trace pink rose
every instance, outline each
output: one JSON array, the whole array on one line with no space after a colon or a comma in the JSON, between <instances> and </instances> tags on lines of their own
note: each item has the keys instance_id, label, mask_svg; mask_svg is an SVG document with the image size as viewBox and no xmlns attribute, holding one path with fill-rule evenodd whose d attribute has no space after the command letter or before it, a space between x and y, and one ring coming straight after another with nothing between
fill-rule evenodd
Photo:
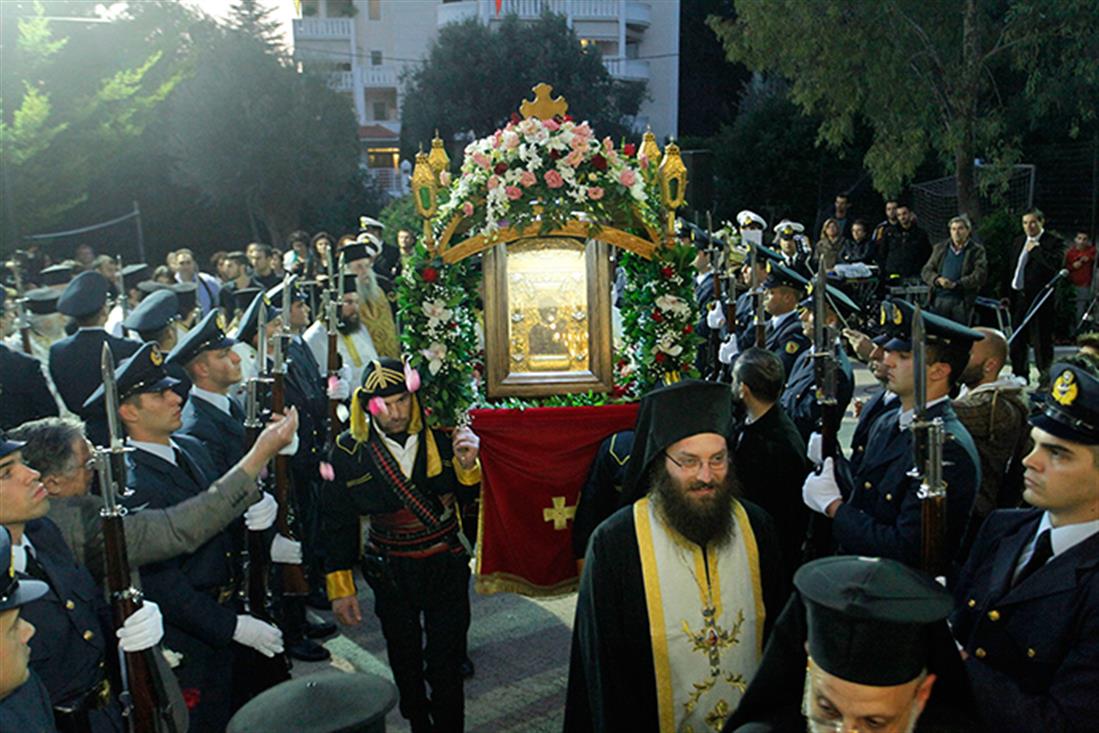
<instances>
[{"instance_id":1,"label":"pink rose","mask_svg":"<svg viewBox=\"0 0 1099 733\"><path fill-rule=\"evenodd\" d=\"M555 131L559 129L559 125L555 119L551 118L549 119L543 120L543 124L546 129L551 131Z\"/></svg>"},{"instance_id":2,"label":"pink rose","mask_svg":"<svg viewBox=\"0 0 1099 733\"><path fill-rule=\"evenodd\" d=\"M604 196L604 188L595 186L597 187L589 187L587 190L588 197L592 200L595 201L602 199Z\"/></svg>"},{"instance_id":3,"label":"pink rose","mask_svg":"<svg viewBox=\"0 0 1099 733\"><path fill-rule=\"evenodd\" d=\"M608 136L603 139L602 144L604 152L608 152L612 151L614 146L613 140Z\"/></svg>"},{"instance_id":4,"label":"pink rose","mask_svg":"<svg viewBox=\"0 0 1099 733\"><path fill-rule=\"evenodd\" d=\"M579 149L575 149L564 158L565 163L571 167L574 168L578 167L584 160L584 151Z\"/></svg>"},{"instance_id":5,"label":"pink rose","mask_svg":"<svg viewBox=\"0 0 1099 733\"><path fill-rule=\"evenodd\" d=\"M439 180L441 185L445 187L450 185L451 181L451 175L449 171L444 170L439 173Z\"/></svg>"},{"instance_id":6,"label":"pink rose","mask_svg":"<svg viewBox=\"0 0 1099 733\"><path fill-rule=\"evenodd\" d=\"M462 204L462 211L465 217L471 217L474 212L474 206L471 202L467 201Z\"/></svg>"},{"instance_id":7,"label":"pink rose","mask_svg":"<svg viewBox=\"0 0 1099 733\"><path fill-rule=\"evenodd\" d=\"M488 178L486 185L489 190L493 190L499 185L500 181L498 177L493 175Z\"/></svg>"},{"instance_id":8,"label":"pink rose","mask_svg":"<svg viewBox=\"0 0 1099 733\"><path fill-rule=\"evenodd\" d=\"M519 182L523 187L529 188L537 183L537 177L532 171L524 170L519 177Z\"/></svg>"},{"instance_id":9,"label":"pink rose","mask_svg":"<svg viewBox=\"0 0 1099 733\"><path fill-rule=\"evenodd\" d=\"M623 169L619 175L619 182L627 188L633 186L637 180L636 173L630 168Z\"/></svg>"},{"instance_id":10,"label":"pink rose","mask_svg":"<svg viewBox=\"0 0 1099 733\"><path fill-rule=\"evenodd\" d=\"M474 163L488 171L491 167L491 162L489 158L482 153L476 151L472 156Z\"/></svg>"},{"instance_id":11,"label":"pink rose","mask_svg":"<svg viewBox=\"0 0 1099 733\"><path fill-rule=\"evenodd\" d=\"M506 186L505 189L506 196L511 200L517 200L523 196L521 189L515 186Z\"/></svg>"},{"instance_id":12,"label":"pink rose","mask_svg":"<svg viewBox=\"0 0 1099 733\"><path fill-rule=\"evenodd\" d=\"M555 170L551 169L544 174L544 178L548 186L552 189L557 189L563 186L564 180L560 174Z\"/></svg>"},{"instance_id":13,"label":"pink rose","mask_svg":"<svg viewBox=\"0 0 1099 733\"><path fill-rule=\"evenodd\" d=\"M639 167L643 170L648 169L649 160L647 156L643 154L638 154L638 161Z\"/></svg>"}]
</instances>

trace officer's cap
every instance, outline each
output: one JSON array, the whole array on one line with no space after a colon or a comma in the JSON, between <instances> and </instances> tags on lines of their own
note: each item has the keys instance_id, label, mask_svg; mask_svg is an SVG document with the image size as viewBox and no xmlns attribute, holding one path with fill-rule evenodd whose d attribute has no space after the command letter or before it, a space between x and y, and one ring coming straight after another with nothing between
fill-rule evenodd
<instances>
[{"instance_id":1,"label":"officer's cap","mask_svg":"<svg viewBox=\"0 0 1099 733\"><path fill-rule=\"evenodd\" d=\"M154 342L147 342L130 357L119 363L115 369L115 378L117 386L119 403L135 395L146 393L158 393L179 384L179 380L169 376L165 370L163 354ZM85 411L103 410L104 387L101 383L96 391L85 401L84 406Z\"/></svg>"},{"instance_id":2,"label":"officer's cap","mask_svg":"<svg viewBox=\"0 0 1099 733\"><path fill-rule=\"evenodd\" d=\"M369 228L376 228L384 230L385 226L380 220L367 216L360 216L360 230L365 230Z\"/></svg>"},{"instance_id":3,"label":"officer's cap","mask_svg":"<svg viewBox=\"0 0 1099 733\"><path fill-rule=\"evenodd\" d=\"M103 308L107 299L109 288L109 284L106 278L98 272L92 271L87 271L81 273L70 282L59 298L57 307L59 312L75 318L79 318L93 315Z\"/></svg>"},{"instance_id":4,"label":"officer's cap","mask_svg":"<svg viewBox=\"0 0 1099 733\"><path fill-rule=\"evenodd\" d=\"M1059 362L1050 369L1051 385L1042 403L1042 410L1030 418L1030 423L1044 431L1066 440L1087 445L1099 445L1099 380L1085 369L1074 364Z\"/></svg>"},{"instance_id":5,"label":"officer's cap","mask_svg":"<svg viewBox=\"0 0 1099 733\"><path fill-rule=\"evenodd\" d=\"M248 287L232 291L235 309L242 311L247 309L255 299L256 295L262 292L262 288L252 287Z\"/></svg>"},{"instance_id":6,"label":"officer's cap","mask_svg":"<svg viewBox=\"0 0 1099 733\"><path fill-rule=\"evenodd\" d=\"M369 674L326 671L289 680L258 695L239 710L228 723L227 733L376 733L384 730L386 713L396 705L397 694L393 684L381 677Z\"/></svg>"},{"instance_id":7,"label":"officer's cap","mask_svg":"<svg viewBox=\"0 0 1099 733\"><path fill-rule=\"evenodd\" d=\"M295 275L289 279L289 296L291 301L308 302L308 293L303 289L301 279ZM283 292L285 281L283 281L267 291L268 298L271 303L283 308L284 300Z\"/></svg>"},{"instance_id":8,"label":"officer's cap","mask_svg":"<svg viewBox=\"0 0 1099 733\"><path fill-rule=\"evenodd\" d=\"M826 284L827 302L833 312L840 313L845 316L854 315L861 313L861 308L843 290L838 287ZM799 302L800 307L813 308L813 293L815 282L810 282L807 288L808 297Z\"/></svg>"},{"instance_id":9,"label":"officer's cap","mask_svg":"<svg viewBox=\"0 0 1099 733\"><path fill-rule=\"evenodd\" d=\"M816 665L827 673L853 683L874 686L894 686L912 681L927 667L931 646L931 625L943 622L954 606L950 594L924 574L893 560L850 556L838 556L816 560L801 567L794 576L794 583L805 604L807 613L809 654Z\"/></svg>"},{"instance_id":10,"label":"officer's cap","mask_svg":"<svg viewBox=\"0 0 1099 733\"><path fill-rule=\"evenodd\" d=\"M356 244L362 244L368 256L377 257L382 250L383 244L381 240L371 232L365 231L357 235ZM349 259L345 258L345 261L352 261Z\"/></svg>"},{"instance_id":11,"label":"officer's cap","mask_svg":"<svg viewBox=\"0 0 1099 733\"><path fill-rule=\"evenodd\" d=\"M186 317L196 308L197 302L197 284L193 282L181 282L170 285L170 289L177 295L178 303L178 315L182 318Z\"/></svg>"},{"instance_id":12,"label":"officer's cap","mask_svg":"<svg viewBox=\"0 0 1099 733\"><path fill-rule=\"evenodd\" d=\"M0 568L4 568L4 575L0 577L0 612L19 607L38 599L47 593L49 586L44 582L27 578L21 579L17 577L14 566L11 537L8 528L0 526Z\"/></svg>"},{"instance_id":13,"label":"officer's cap","mask_svg":"<svg viewBox=\"0 0 1099 733\"><path fill-rule=\"evenodd\" d=\"M9 439L1 430L0 433L0 459L14 452L22 449L25 444L25 441L21 441Z\"/></svg>"},{"instance_id":14,"label":"officer's cap","mask_svg":"<svg viewBox=\"0 0 1099 733\"><path fill-rule=\"evenodd\" d=\"M906 352L912 351L911 335L912 325L915 313L915 306L904 300L883 301L881 312L881 324L892 337L882 345L886 350ZM927 342L970 348L974 342L985 338L980 332L927 310L922 311Z\"/></svg>"},{"instance_id":15,"label":"officer's cap","mask_svg":"<svg viewBox=\"0 0 1099 733\"><path fill-rule=\"evenodd\" d=\"M743 228L750 225L756 225L761 229L765 229L767 224L763 217L756 213L750 210L741 210L736 217L736 221L739 227Z\"/></svg>"},{"instance_id":16,"label":"officer's cap","mask_svg":"<svg viewBox=\"0 0 1099 733\"><path fill-rule=\"evenodd\" d=\"M170 286L154 280L142 280L135 286L143 295L144 297L156 292L164 290L170 290Z\"/></svg>"},{"instance_id":17,"label":"officer's cap","mask_svg":"<svg viewBox=\"0 0 1099 733\"><path fill-rule=\"evenodd\" d=\"M230 336L236 341L250 344L257 332L260 307L267 307L267 322L269 323L280 314L280 310L272 305L263 292L259 292L254 298L240 319L235 331Z\"/></svg>"},{"instance_id":18,"label":"officer's cap","mask_svg":"<svg viewBox=\"0 0 1099 733\"><path fill-rule=\"evenodd\" d=\"M147 276L149 271L149 266L144 263L132 263L123 267L121 273L123 280L124 286L127 291L132 288L136 288Z\"/></svg>"},{"instance_id":19,"label":"officer's cap","mask_svg":"<svg viewBox=\"0 0 1099 733\"><path fill-rule=\"evenodd\" d=\"M785 218L774 227L774 232L784 239L793 239L794 235L804 233L805 229L801 223L792 221Z\"/></svg>"},{"instance_id":20,"label":"officer's cap","mask_svg":"<svg viewBox=\"0 0 1099 733\"><path fill-rule=\"evenodd\" d=\"M185 334L176 345L166 359L166 363L185 366L203 352L222 349L232 346L236 341L226 335L227 327L224 316L220 310L215 308L203 318L201 322Z\"/></svg>"},{"instance_id":21,"label":"officer's cap","mask_svg":"<svg viewBox=\"0 0 1099 733\"><path fill-rule=\"evenodd\" d=\"M38 315L48 315L57 312L57 306L60 295L56 290L48 287L43 287L27 291L24 296L24 306L28 312Z\"/></svg>"},{"instance_id":22,"label":"officer's cap","mask_svg":"<svg viewBox=\"0 0 1099 733\"><path fill-rule=\"evenodd\" d=\"M73 266L65 264L57 264L45 268L40 271L38 279L43 286L53 286L68 283L73 277Z\"/></svg>"},{"instance_id":23,"label":"officer's cap","mask_svg":"<svg viewBox=\"0 0 1099 733\"><path fill-rule=\"evenodd\" d=\"M127 315L122 324L124 328L148 334L159 331L178 318L178 299L175 293L169 288L163 288L147 296Z\"/></svg>"},{"instance_id":24,"label":"officer's cap","mask_svg":"<svg viewBox=\"0 0 1099 733\"><path fill-rule=\"evenodd\" d=\"M771 262L769 265L769 273L763 284L764 289L780 287L788 287L800 292L804 292L807 288L809 284L809 280L798 273L783 265L777 262Z\"/></svg>"}]
</instances>

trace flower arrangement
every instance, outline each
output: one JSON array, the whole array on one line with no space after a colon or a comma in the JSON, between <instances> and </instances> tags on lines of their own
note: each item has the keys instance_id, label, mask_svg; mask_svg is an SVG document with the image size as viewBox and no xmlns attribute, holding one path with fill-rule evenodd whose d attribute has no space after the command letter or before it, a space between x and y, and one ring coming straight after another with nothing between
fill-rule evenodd
<instances>
[{"instance_id":1,"label":"flower arrangement","mask_svg":"<svg viewBox=\"0 0 1099 733\"><path fill-rule=\"evenodd\" d=\"M660 248L649 261L630 253L624 253L621 262L627 281L622 298L623 342L627 344L626 353L618 360L617 369L622 385L637 395L662 384L666 375L677 372L681 377L696 376L695 359L698 347L702 340L694 331L700 314L694 297L693 260L697 252L691 245L678 244Z\"/></svg>"},{"instance_id":2,"label":"flower arrangement","mask_svg":"<svg viewBox=\"0 0 1099 733\"><path fill-rule=\"evenodd\" d=\"M423 376L424 403L427 420L432 427L460 425L466 411L475 399L471 356L477 354L476 315L470 294L477 291L480 277L468 261L445 265L439 258L431 258L421 242L398 280L399 315L403 325L401 336L405 352L409 355L410 362Z\"/></svg>"},{"instance_id":3,"label":"flower arrangement","mask_svg":"<svg viewBox=\"0 0 1099 733\"><path fill-rule=\"evenodd\" d=\"M570 117L542 119L513 116L509 123L491 135L467 145L459 178L452 183L448 172L440 173L440 182L447 190L447 200L440 205L434 224L441 229L457 215L468 221L470 234L492 237L503 225L521 229L538 221L542 232L557 228L576 218L578 210L586 213L594 228L599 221L633 222L635 211L647 226L660 227L659 195L647 171L660 163L638 154L636 145L626 144L617 150L609 137L599 140L587 122L576 124Z\"/></svg>"}]
</instances>

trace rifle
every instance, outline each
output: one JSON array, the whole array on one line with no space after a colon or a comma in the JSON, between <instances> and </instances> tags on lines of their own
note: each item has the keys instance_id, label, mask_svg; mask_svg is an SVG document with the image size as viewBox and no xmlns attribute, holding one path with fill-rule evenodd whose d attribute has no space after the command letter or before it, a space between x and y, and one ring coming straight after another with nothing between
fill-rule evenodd
<instances>
[{"instance_id":1,"label":"rifle","mask_svg":"<svg viewBox=\"0 0 1099 733\"><path fill-rule=\"evenodd\" d=\"M128 295L126 290L123 272L123 259L120 253L116 257L116 264L118 272L117 279L117 285L119 292L117 301L122 312L123 319L125 319L129 312L128 301Z\"/></svg>"},{"instance_id":2,"label":"rifle","mask_svg":"<svg viewBox=\"0 0 1099 733\"><path fill-rule=\"evenodd\" d=\"M713 276L715 307L723 309L723 315L725 315L722 289L722 277L724 269L724 259L721 255L723 250L713 236L712 223L712 212L707 211L706 249ZM707 363L711 370L710 377L716 381L720 375L722 366L719 361L718 356L721 340L721 335L719 330L710 330L707 347ZM708 313L703 313L703 318L707 317Z\"/></svg>"},{"instance_id":3,"label":"rifle","mask_svg":"<svg viewBox=\"0 0 1099 733\"><path fill-rule=\"evenodd\" d=\"M912 427L915 465L909 475L921 481L917 496L921 503L921 568L934 577L944 575L949 561L947 554L946 486L943 476L943 445L945 437L942 418L929 419L927 414L926 353L925 327L921 308L916 304L912 327L913 371L915 378L915 412Z\"/></svg>"},{"instance_id":4,"label":"rifle","mask_svg":"<svg viewBox=\"0 0 1099 733\"><path fill-rule=\"evenodd\" d=\"M755 347L764 348L766 343L766 322L763 298L763 290L757 273L758 249L762 244L762 233L757 230L748 230L743 233L743 239L750 245L750 265L752 278L751 285L753 296L755 300L754 310L755 314L754 326L755 330Z\"/></svg>"},{"instance_id":5,"label":"rifle","mask_svg":"<svg viewBox=\"0 0 1099 733\"><path fill-rule=\"evenodd\" d=\"M113 607L116 627L121 627L125 620L142 607L142 592L132 585L123 520L125 510L117 504L117 496L129 494L125 486L126 467L125 454L134 449L124 447L118 413L118 396L114 370L114 360L108 345L104 343L101 354L101 371L104 385L106 410L111 446L95 448L95 459L104 506L101 512L105 549L106 585ZM161 653L157 647L136 652L119 652L122 681L122 688L119 697L130 733L176 733L177 729L170 701L154 655Z\"/></svg>"},{"instance_id":6,"label":"rifle","mask_svg":"<svg viewBox=\"0 0 1099 733\"><path fill-rule=\"evenodd\" d=\"M330 249L327 261L329 280L329 293L326 316L327 348L327 382L331 382L334 376L338 380L342 366L342 358L338 350L338 312L341 302L342 280L344 276L344 254L339 254L338 271L338 281L333 271L333 254ZM328 455L327 449L333 444L342 427L338 412L341 401L330 399L328 403L329 420L326 429L326 437L325 441L326 451L324 455Z\"/></svg>"},{"instance_id":7,"label":"rifle","mask_svg":"<svg viewBox=\"0 0 1099 733\"><path fill-rule=\"evenodd\" d=\"M285 381L287 366L284 351L284 341L290 338L289 323L293 277L287 273L283 279L282 298L282 316L274 347L271 387L271 409L273 414L282 414L285 410ZM293 490L290 474L290 456L279 454L275 457L275 497L279 503L276 524L278 532L289 539L295 539L291 527ZM281 563L282 595L303 596L308 594L309 588L302 565Z\"/></svg>"},{"instance_id":8,"label":"rifle","mask_svg":"<svg viewBox=\"0 0 1099 733\"><path fill-rule=\"evenodd\" d=\"M15 301L17 318L16 319L16 326L20 333L23 351L27 356L32 356L31 331L30 323L25 311L25 295L21 272L22 265L18 259L18 252L9 263L14 277L17 293L17 297Z\"/></svg>"}]
</instances>

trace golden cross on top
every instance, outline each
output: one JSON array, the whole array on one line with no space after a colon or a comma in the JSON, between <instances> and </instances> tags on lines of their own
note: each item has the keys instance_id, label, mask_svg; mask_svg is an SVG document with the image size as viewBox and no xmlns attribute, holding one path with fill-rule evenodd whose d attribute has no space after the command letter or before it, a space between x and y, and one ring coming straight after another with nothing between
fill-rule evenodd
<instances>
[{"instance_id":1,"label":"golden cross on top","mask_svg":"<svg viewBox=\"0 0 1099 733\"><path fill-rule=\"evenodd\" d=\"M574 519L577 507L575 505L571 506L566 506L566 498L562 496L556 496L552 498L552 508L543 508L543 517L546 522L552 521L554 524L554 530L563 530L567 529L567 523L569 519Z\"/></svg>"}]
</instances>

